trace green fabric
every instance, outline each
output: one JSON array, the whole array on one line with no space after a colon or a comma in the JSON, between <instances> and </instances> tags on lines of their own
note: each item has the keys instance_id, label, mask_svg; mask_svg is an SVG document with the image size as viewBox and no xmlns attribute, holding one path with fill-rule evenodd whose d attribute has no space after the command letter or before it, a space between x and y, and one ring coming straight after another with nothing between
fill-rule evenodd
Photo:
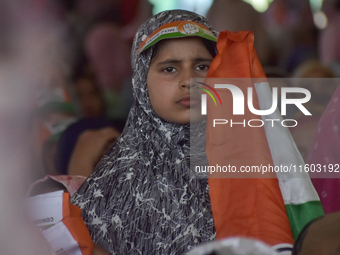
<instances>
[{"instance_id":1,"label":"green fabric","mask_svg":"<svg viewBox=\"0 0 340 255\"><path fill-rule=\"evenodd\" d=\"M58 133L51 135L47 140L47 141L52 142L58 142L58 141L60 137L63 132L58 132Z\"/></svg>"},{"instance_id":2,"label":"green fabric","mask_svg":"<svg viewBox=\"0 0 340 255\"><path fill-rule=\"evenodd\" d=\"M126 115L124 107L124 102L125 98L119 93L115 93L111 91L107 91L103 94L106 107L106 114L108 118L115 119L122 119L126 118Z\"/></svg>"},{"instance_id":3,"label":"green fabric","mask_svg":"<svg viewBox=\"0 0 340 255\"><path fill-rule=\"evenodd\" d=\"M74 105L71 103L61 102L57 102L53 101L55 102L49 102L37 108L36 113L39 114L46 114L54 112L60 112L72 115L76 114L75 113Z\"/></svg>"},{"instance_id":4,"label":"green fabric","mask_svg":"<svg viewBox=\"0 0 340 255\"><path fill-rule=\"evenodd\" d=\"M297 205L287 204L285 205L292 232L295 241L298 236L298 235L307 223L316 218L324 215L323 207L322 206L320 201L312 201Z\"/></svg>"}]
</instances>

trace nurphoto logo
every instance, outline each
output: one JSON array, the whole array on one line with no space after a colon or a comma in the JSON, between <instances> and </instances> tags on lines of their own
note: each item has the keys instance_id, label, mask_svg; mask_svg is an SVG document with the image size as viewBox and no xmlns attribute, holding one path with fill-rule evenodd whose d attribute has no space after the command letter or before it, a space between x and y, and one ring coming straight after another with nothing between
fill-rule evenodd
<instances>
[{"instance_id":1,"label":"nurphoto logo","mask_svg":"<svg viewBox=\"0 0 340 255\"><path fill-rule=\"evenodd\" d=\"M200 89L206 93L206 94L201 94L201 115L207 115L207 94L210 96L217 107L217 103L212 91L218 99L222 107L222 99L215 89L226 89L231 92L232 100L232 115L245 115L245 96L242 90L238 86L231 84L214 84L214 87L202 82L195 82L202 86L196 86L196 88ZM287 105L294 105L306 116L310 116L312 115L303 104L307 103L311 99L311 95L310 91L304 88L294 87L281 87L280 93L281 111L281 115L284 116L287 114ZM246 126L247 123L249 127L262 127L266 122L271 123L271 126L274 127L274 122L281 122L281 125L287 127L294 127L298 124L296 120L292 119L281 120L279 119L251 119L247 121L245 119L240 122L235 122L231 119L224 119L213 119L213 128L217 125L224 125L230 123L231 127L238 125ZM255 109L253 101L253 88L248 86L246 95L247 101L247 107L252 114L259 116L267 116L272 114L277 110L279 94L277 87L273 87L271 93L271 98L266 98L266 100L271 101L271 106L266 109ZM288 98L288 93L293 93L301 95L300 97ZM266 82L254 83L254 87L264 85ZM289 125L288 123L292 122L295 124Z\"/></svg>"}]
</instances>

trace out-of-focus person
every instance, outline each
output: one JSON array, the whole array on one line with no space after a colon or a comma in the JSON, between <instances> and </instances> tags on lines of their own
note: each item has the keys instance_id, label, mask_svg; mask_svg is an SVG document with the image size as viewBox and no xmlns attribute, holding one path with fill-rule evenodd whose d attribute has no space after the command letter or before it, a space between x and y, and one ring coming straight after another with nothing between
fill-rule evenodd
<instances>
[{"instance_id":1,"label":"out-of-focus person","mask_svg":"<svg viewBox=\"0 0 340 255\"><path fill-rule=\"evenodd\" d=\"M112 23L99 23L91 28L85 37L84 44L85 53L89 61L90 68L92 69L101 91L103 91L105 103L106 103L108 111L108 117L114 119L124 119L126 118L132 103L132 88L130 80L132 71L130 65L130 45L122 36L121 31L118 26L117 26Z\"/></svg>"},{"instance_id":2,"label":"out-of-focus person","mask_svg":"<svg viewBox=\"0 0 340 255\"><path fill-rule=\"evenodd\" d=\"M332 166L336 174L339 169L338 167L340 164L340 107L340 88L339 86L328 104L326 109L320 119L316 128L316 132L312 147L309 152L306 163L310 165L312 164L316 165L319 164L327 169ZM340 190L340 177L335 178L312 178L313 185L318 193L322 204L324 208L325 213L330 213L340 211L340 198L339 194Z\"/></svg>"},{"instance_id":3,"label":"out-of-focus person","mask_svg":"<svg viewBox=\"0 0 340 255\"><path fill-rule=\"evenodd\" d=\"M250 30L254 32L255 37L255 47L260 60L264 65L267 61L268 53L267 35L263 21L262 14L257 11L249 4L241 0L214 0L206 16L213 26L218 32L225 30L236 31L234 32L241 31Z\"/></svg>"},{"instance_id":4,"label":"out-of-focus person","mask_svg":"<svg viewBox=\"0 0 340 255\"><path fill-rule=\"evenodd\" d=\"M75 9L78 14L84 19L93 24L94 23L100 21L106 21L113 22L117 24L122 27L127 25L136 26L137 24L140 25L151 15L152 6L148 0L128 0L130 1L122 0L73 0Z\"/></svg>"},{"instance_id":5,"label":"out-of-focus person","mask_svg":"<svg viewBox=\"0 0 340 255\"><path fill-rule=\"evenodd\" d=\"M94 75L88 74L84 74L78 76L74 78L74 85L76 101L79 103L80 116L85 117L101 117L105 116L106 110L106 105Z\"/></svg>"},{"instance_id":6,"label":"out-of-focus person","mask_svg":"<svg viewBox=\"0 0 340 255\"><path fill-rule=\"evenodd\" d=\"M321 62L325 65L340 64L340 35L339 31L340 29L340 0L333 0L331 1L325 1L324 7L326 15L327 15L328 23L327 27L323 30L320 36L319 51Z\"/></svg>"},{"instance_id":7,"label":"out-of-focus person","mask_svg":"<svg viewBox=\"0 0 340 255\"><path fill-rule=\"evenodd\" d=\"M321 82L326 79L335 78L335 74L330 68L324 65L317 60L308 60L297 67L294 72L292 78L298 78L298 87L302 87L308 89L312 94L311 100L305 105L313 115L321 116L336 89L338 85L332 82Z\"/></svg>"},{"instance_id":8,"label":"out-of-focus person","mask_svg":"<svg viewBox=\"0 0 340 255\"><path fill-rule=\"evenodd\" d=\"M297 1L293 0L274 0L264 14L266 31L268 32L269 44L269 48L266 50L270 51L269 61L270 65L281 67L290 73L300 64L309 59L317 57L317 41L318 31L314 24L313 16L309 0L301 0Z\"/></svg>"},{"instance_id":9,"label":"out-of-focus person","mask_svg":"<svg viewBox=\"0 0 340 255\"><path fill-rule=\"evenodd\" d=\"M0 1L0 113L0 135L1 139L0 150L1 173L0 184L0 254L4 255L17 254L33 255L40 254L52 254L50 248L34 225L27 218L23 209L24 190L27 190L27 186L30 179L30 135L29 128L30 124L31 103L34 99L35 92L39 86L35 81L36 77L48 72L47 68L55 51L59 52L59 58L54 60L57 62L61 61L63 49L59 48L62 36L60 32L61 25L44 1L18 0Z\"/></svg>"},{"instance_id":10,"label":"out-of-focus person","mask_svg":"<svg viewBox=\"0 0 340 255\"><path fill-rule=\"evenodd\" d=\"M55 162L58 174L65 175L74 175L89 176L92 172L94 168L99 161L111 147L114 142L119 136L120 132L112 121L102 118L84 118L73 124L66 129L60 137L55 158Z\"/></svg>"},{"instance_id":11,"label":"out-of-focus person","mask_svg":"<svg viewBox=\"0 0 340 255\"><path fill-rule=\"evenodd\" d=\"M29 133L30 133L29 139L29 143L31 147L30 151L32 160L31 181L33 181L41 178L48 174L57 174L54 166L50 163L55 154L55 151L60 135L66 128L77 120L73 104L65 89L54 79L55 87L51 88L41 89L37 94L35 102L35 106L32 110ZM47 86L46 82L43 86Z\"/></svg>"},{"instance_id":12,"label":"out-of-focus person","mask_svg":"<svg viewBox=\"0 0 340 255\"><path fill-rule=\"evenodd\" d=\"M295 86L307 89L311 94L311 99L306 103L304 105L313 116L306 116L294 106L295 112L291 117L300 123L295 127L290 128L290 130L298 148L304 159L306 160L309 152L312 148L314 139L316 132L316 128L321 116L325 110L332 96L338 85L330 78L335 78L335 76L331 69L323 65L318 60L310 60L301 64L294 72L293 77L296 78L295 82Z\"/></svg>"}]
</instances>

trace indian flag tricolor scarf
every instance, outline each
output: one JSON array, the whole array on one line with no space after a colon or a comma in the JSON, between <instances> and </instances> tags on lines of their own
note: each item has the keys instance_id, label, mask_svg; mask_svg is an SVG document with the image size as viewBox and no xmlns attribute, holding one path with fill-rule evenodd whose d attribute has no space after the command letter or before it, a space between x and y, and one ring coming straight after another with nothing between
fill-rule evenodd
<instances>
[{"instance_id":1,"label":"indian flag tricolor scarf","mask_svg":"<svg viewBox=\"0 0 340 255\"><path fill-rule=\"evenodd\" d=\"M309 221L323 214L323 210L316 192L307 173L301 173L297 179L292 173L276 172L262 175L258 178L232 178L210 175L209 185L213 215L218 239L235 236L239 236L258 239L272 246L287 244L287 247L291 246L298 234ZM283 120L277 109L273 114L262 116L255 115L245 108L245 115L233 115L232 109L233 105L231 94L228 89L216 89L222 100L224 108L217 108L212 100L207 100L207 139L206 150L209 166L234 166L238 169L242 166L255 166L266 165L277 166L304 165L303 160L287 128L280 125L271 126L272 122L264 120L276 119ZM271 92L263 70L253 46L254 36L250 31L238 32L222 31L219 36L217 44L218 53L211 65L207 78L262 78L261 82L249 84L245 83L239 87L247 96L247 87L253 87L253 104L255 109L269 109L271 105ZM217 125L213 127L213 120L222 117L241 123L243 120L262 119L265 124L261 127L255 128L247 127L233 127L226 130L226 125ZM225 104L229 110L225 111Z\"/></svg>"}]
</instances>

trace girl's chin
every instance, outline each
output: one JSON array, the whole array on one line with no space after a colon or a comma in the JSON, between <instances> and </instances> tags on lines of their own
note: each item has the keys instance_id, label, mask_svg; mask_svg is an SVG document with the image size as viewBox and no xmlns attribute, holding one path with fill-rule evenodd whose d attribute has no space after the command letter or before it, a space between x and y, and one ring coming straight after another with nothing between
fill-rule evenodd
<instances>
[{"instance_id":1,"label":"girl's chin","mask_svg":"<svg viewBox=\"0 0 340 255\"><path fill-rule=\"evenodd\" d=\"M163 114L163 116L159 114L158 116L167 121L175 124L186 125L199 123L206 119L206 116L201 114L201 109L197 107L196 107L192 109L188 109L184 111L178 111L176 115L164 116Z\"/></svg>"},{"instance_id":2,"label":"girl's chin","mask_svg":"<svg viewBox=\"0 0 340 255\"><path fill-rule=\"evenodd\" d=\"M205 115L201 115L201 112L199 111L191 110L189 115L184 118L179 122L177 123L182 124L196 124L201 122L206 119L206 117Z\"/></svg>"},{"instance_id":3,"label":"girl's chin","mask_svg":"<svg viewBox=\"0 0 340 255\"><path fill-rule=\"evenodd\" d=\"M203 121L206 117L206 116L201 114L201 108L199 107L195 107L190 109L189 123L192 124L198 123Z\"/></svg>"},{"instance_id":4,"label":"girl's chin","mask_svg":"<svg viewBox=\"0 0 340 255\"><path fill-rule=\"evenodd\" d=\"M190 123L188 124L196 124L201 122L206 119L206 116L202 116L201 114L196 114L198 115L191 115L190 118Z\"/></svg>"}]
</instances>

